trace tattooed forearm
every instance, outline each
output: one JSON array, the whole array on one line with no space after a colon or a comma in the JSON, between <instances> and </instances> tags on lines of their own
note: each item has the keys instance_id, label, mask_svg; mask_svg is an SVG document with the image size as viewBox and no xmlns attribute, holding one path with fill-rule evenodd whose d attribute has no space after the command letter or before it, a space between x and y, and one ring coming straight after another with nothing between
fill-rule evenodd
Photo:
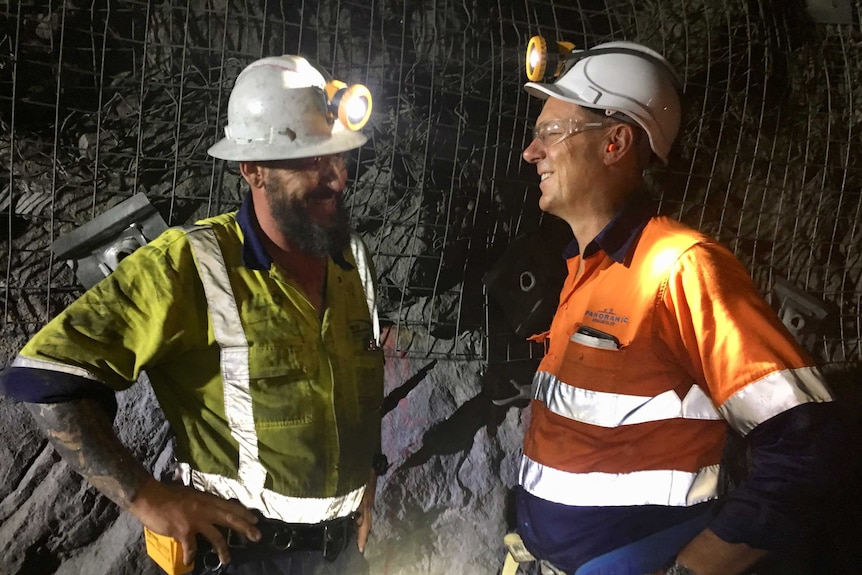
<instances>
[{"instance_id":1,"label":"tattooed forearm","mask_svg":"<svg viewBox=\"0 0 862 575\"><path fill-rule=\"evenodd\" d=\"M51 404L26 404L29 410L54 447L69 465L92 485L120 506L126 508L134 498L140 487L150 476L145 469L120 442L107 415L97 402L87 399Z\"/></svg>"}]
</instances>

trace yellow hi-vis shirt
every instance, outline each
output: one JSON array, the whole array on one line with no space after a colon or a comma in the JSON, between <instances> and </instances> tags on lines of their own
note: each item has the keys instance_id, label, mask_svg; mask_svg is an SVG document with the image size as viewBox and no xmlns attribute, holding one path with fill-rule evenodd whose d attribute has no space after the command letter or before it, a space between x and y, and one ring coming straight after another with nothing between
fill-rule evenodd
<instances>
[{"instance_id":1,"label":"yellow hi-vis shirt","mask_svg":"<svg viewBox=\"0 0 862 575\"><path fill-rule=\"evenodd\" d=\"M275 266L255 270L243 264L243 231L234 212L205 220L190 230L170 229L123 260L116 270L56 317L24 347L12 366L64 372L101 382L115 390L126 389L145 371L161 406L177 437L177 453L186 483L262 511L266 516L288 522L313 523L349 514L359 505L380 438L380 410L383 392L383 356L377 342L373 271L363 245L355 235L341 265L328 259L323 320L296 284Z\"/></svg>"}]
</instances>

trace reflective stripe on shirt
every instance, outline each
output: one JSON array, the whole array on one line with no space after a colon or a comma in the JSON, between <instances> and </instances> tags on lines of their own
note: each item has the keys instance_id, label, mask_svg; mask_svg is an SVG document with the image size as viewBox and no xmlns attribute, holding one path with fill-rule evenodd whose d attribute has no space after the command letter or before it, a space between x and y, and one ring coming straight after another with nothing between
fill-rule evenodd
<instances>
[{"instance_id":1,"label":"reflective stripe on shirt","mask_svg":"<svg viewBox=\"0 0 862 575\"><path fill-rule=\"evenodd\" d=\"M746 386L728 398L719 410L723 417L742 435L746 435L760 424L778 414L805 403L814 402L832 402L832 395L825 385L820 371L815 367L794 368L773 372Z\"/></svg>"},{"instance_id":2,"label":"reflective stripe on shirt","mask_svg":"<svg viewBox=\"0 0 862 575\"><path fill-rule=\"evenodd\" d=\"M674 418L709 420L717 420L721 418L707 395L696 385L692 386L685 398L681 400L675 391L670 390L653 397L620 394L581 389L567 384L561 381L551 373L540 371L535 374L533 381L533 397L545 403L550 411L558 415L580 422L609 428Z\"/></svg>"},{"instance_id":3,"label":"reflective stripe on shirt","mask_svg":"<svg viewBox=\"0 0 862 575\"><path fill-rule=\"evenodd\" d=\"M545 500L572 506L610 506L643 505L689 506L717 498L719 465L709 465L694 471L675 469L651 469L617 473L593 471L587 472L568 471L537 462L524 454L521 461L519 483L528 492ZM674 419L708 421L721 421L721 417L710 399L698 385L692 385L682 400L675 390L669 390L652 397L603 392L579 388L568 384L548 372L538 370L533 379L533 398L544 404L551 413L581 423L609 429Z\"/></svg>"},{"instance_id":4,"label":"reflective stripe on shirt","mask_svg":"<svg viewBox=\"0 0 862 575\"><path fill-rule=\"evenodd\" d=\"M39 369L66 373L95 381L102 382L102 380L88 370L71 365L43 360L30 358L19 355L11 362L11 367L15 367Z\"/></svg>"},{"instance_id":5,"label":"reflective stripe on shirt","mask_svg":"<svg viewBox=\"0 0 862 575\"><path fill-rule=\"evenodd\" d=\"M571 506L611 506L644 505L691 506L717 497L719 465L713 465L702 468L696 472L688 472L677 470L648 470L617 474L596 472L586 473L571 473L540 464L524 455L520 463L519 482L527 492L546 500Z\"/></svg>"},{"instance_id":6,"label":"reflective stripe on shirt","mask_svg":"<svg viewBox=\"0 0 862 575\"><path fill-rule=\"evenodd\" d=\"M298 523L313 524L332 519L346 516L358 508L364 494L365 485L340 497L320 498L292 497L283 495L268 489L252 490L239 481L219 475L206 473L194 470L186 463L178 465L183 483L205 492L217 495L225 499L235 499L247 507L260 510L266 517L290 523Z\"/></svg>"},{"instance_id":7,"label":"reflective stripe on shirt","mask_svg":"<svg viewBox=\"0 0 862 575\"><path fill-rule=\"evenodd\" d=\"M380 335L381 331L377 306L375 280L371 267L368 262L368 255L365 247L358 234L351 234L350 247L356 263L359 276L363 286L366 299L372 324L372 332L376 343L380 345Z\"/></svg>"},{"instance_id":8,"label":"reflective stripe on shirt","mask_svg":"<svg viewBox=\"0 0 862 575\"><path fill-rule=\"evenodd\" d=\"M238 478L251 493L263 490L267 473L258 458L258 440L255 428L249 378L250 378L248 346L222 254L214 233L210 228L200 228L189 232L188 237L197 261L216 341L220 348L220 361L222 374L225 411L232 437L237 441L239 450Z\"/></svg>"}]
</instances>

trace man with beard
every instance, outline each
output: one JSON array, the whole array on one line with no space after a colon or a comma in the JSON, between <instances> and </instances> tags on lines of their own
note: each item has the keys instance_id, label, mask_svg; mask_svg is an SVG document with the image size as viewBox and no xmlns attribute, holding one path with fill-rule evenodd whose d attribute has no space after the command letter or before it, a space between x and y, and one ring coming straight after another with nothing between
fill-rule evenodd
<instances>
[{"instance_id":1,"label":"man with beard","mask_svg":"<svg viewBox=\"0 0 862 575\"><path fill-rule=\"evenodd\" d=\"M226 136L207 151L214 157L236 161L251 190L238 211L202 220L189 228L172 228L123 260L114 272L83 295L30 340L0 380L6 393L24 402L68 464L112 500L138 518L156 543L161 535L179 541L183 564L201 574L367 573L362 555L370 529L377 473L386 467L379 450L383 371L371 263L363 244L349 229L342 197L348 178L343 153L362 145L367 139L334 116L329 88L334 84L320 69L297 55L259 59L241 72L230 95ZM176 482L155 480L119 441L111 426L115 392L130 387L145 372L176 437Z\"/></svg>"}]
</instances>

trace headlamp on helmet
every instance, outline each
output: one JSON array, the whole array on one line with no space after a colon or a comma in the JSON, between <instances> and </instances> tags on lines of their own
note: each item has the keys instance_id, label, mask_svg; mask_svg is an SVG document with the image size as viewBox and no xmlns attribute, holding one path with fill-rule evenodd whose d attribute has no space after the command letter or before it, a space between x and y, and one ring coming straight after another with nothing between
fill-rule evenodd
<instances>
[{"instance_id":1,"label":"headlamp on helmet","mask_svg":"<svg viewBox=\"0 0 862 575\"><path fill-rule=\"evenodd\" d=\"M548 53L548 42L542 36L533 36L529 41L526 54L526 72L527 76L530 81L539 81L545 78L546 71L549 69L549 64L553 65L554 72L553 76L557 77L564 71L565 65L570 55L574 49L574 44L569 42L561 41L555 42L557 52Z\"/></svg>"},{"instance_id":2,"label":"headlamp on helmet","mask_svg":"<svg viewBox=\"0 0 862 575\"><path fill-rule=\"evenodd\" d=\"M359 131L370 117L371 97L365 86L348 86L342 82L334 82L327 72L317 65L301 56L288 54L259 59L249 65L238 75L228 101L226 136L209 148L208 153L213 157L234 161L262 161L307 158L340 154L363 145L368 139Z\"/></svg>"},{"instance_id":3,"label":"headlamp on helmet","mask_svg":"<svg viewBox=\"0 0 862 575\"><path fill-rule=\"evenodd\" d=\"M360 84L354 84L349 86L345 83L337 80L330 80L325 86L329 110L347 128L354 131L360 130L367 122L370 117L372 108L372 98L368 88Z\"/></svg>"},{"instance_id":4,"label":"headlamp on helmet","mask_svg":"<svg viewBox=\"0 0 862 575\"><path fill-rule=\"evenodd\" d=\"M557 66L556 78L551 82L535 81L546 68L539 65L542 42L533 37L528 48L528 74L533 74L525 85L526 92L543 100L551 97L640 126L648 135L652 150L662 163L666 164L670 147L678 132L681 118L680 93L680 82L669 62L660 54L644 45L627 41L606 42L586 50L571 50Z\"/></svg>"}]
</instances>

